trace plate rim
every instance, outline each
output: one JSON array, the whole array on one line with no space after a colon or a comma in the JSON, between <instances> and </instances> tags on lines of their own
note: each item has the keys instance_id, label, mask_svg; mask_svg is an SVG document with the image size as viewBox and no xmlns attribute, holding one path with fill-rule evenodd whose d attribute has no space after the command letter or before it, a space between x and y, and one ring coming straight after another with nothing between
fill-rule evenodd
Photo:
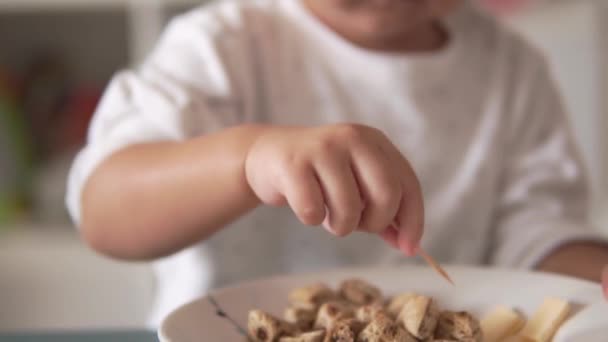
<instances>
[{"instance_id":1,"label":"plate rim","mask_svg":"<svg viewBox=\"0 0 608 342\"><path fill-rule=\"evenodd\" d=\"M211 296L216 297L244 287L254 287L257 285L268 282L286 281L295 278L316 278L323 279L323 276L332 275L343 273L351 274L356 273L363 274L367 271L380 272L386 272L397 269L401 271L408 269L418 271L435 272L427 266L416 264L400 265L362 266L336 268L315 272L308 272L289 274L278 274L265 277L259 277L212 290L207 293L179 306L162 319L157 331L158 338L162 341L170 341L170 339L166 334L166 327L171 320L181 312L186 310L191 306L198 305L199 302L207 300ZM453 272L466 272L509 273L536 277L540 277L545 279L550 278L556 281L565 281L574 282L591 290L594 286L599 288L599 283L571 276L539 270L523 269L504 267L499 267L484 265L477 266L453 264L444 264L443 266L448 273ZM445 281L438 275L438 281Z\"/></svg>"}]
</instances>

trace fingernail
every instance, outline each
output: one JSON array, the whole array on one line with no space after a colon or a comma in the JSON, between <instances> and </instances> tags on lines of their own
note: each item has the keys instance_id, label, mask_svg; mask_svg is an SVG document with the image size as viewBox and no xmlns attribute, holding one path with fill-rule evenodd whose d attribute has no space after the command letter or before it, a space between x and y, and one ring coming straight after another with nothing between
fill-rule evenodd
<instances>
[{"instance_id":1,"label":"fingernail","mask_svg":"<svg viewBox=\"0 0 608 342\"><path fill-rule=\"evenodd\" d=\"M412 246L411 245L406 243L402 248L404 252L408 257L412 257L416 256L417 252L417 248Z\"/></svg>"}]
</instances>

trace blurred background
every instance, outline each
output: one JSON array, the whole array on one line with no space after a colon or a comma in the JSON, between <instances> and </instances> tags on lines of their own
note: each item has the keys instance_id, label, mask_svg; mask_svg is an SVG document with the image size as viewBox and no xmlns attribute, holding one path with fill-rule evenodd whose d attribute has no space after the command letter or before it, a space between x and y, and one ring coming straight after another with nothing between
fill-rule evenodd
<instances>
[{"instance_id":1,"label":"blurred background","mask_svg":"<svg viewBox=\"0 0 608 342\"><path fill-rule=\"evenodd\" d=\"M154 279L148 265L119 263L99 257L82 245L65 211L64 196L66 177L72 158L84 141L88 123L105 85L116 70L138 64L147 53L170 18L200 4L202 0L0 0L0 308L0 331L64 329L129 328L143 327L153 296ZM589 218L598 228L608 232L608 127L608 0L480 0L483 6L543 49L549 58L571 114L572 122L593 182L593 208Z\"/></svg>"}]
</instances>

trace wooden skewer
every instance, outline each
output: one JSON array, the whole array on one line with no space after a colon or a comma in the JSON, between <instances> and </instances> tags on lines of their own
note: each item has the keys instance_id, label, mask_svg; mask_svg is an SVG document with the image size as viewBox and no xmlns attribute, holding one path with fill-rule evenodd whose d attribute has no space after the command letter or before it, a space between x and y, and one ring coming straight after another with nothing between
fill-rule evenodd
<instances>
[{"instance_id":1,"label":"wooden skewer","mask_svg":"<svg viewBox=\"0 0 608 342\"><path fill-rule=\"evenodd\" d=\"M418 254L438 273L446 280L450 283L450 284L455 285L451 278L445 270L429 255L423 250L420 247L418 250Z\"/></svg>"},{"instance_id":2,"label":"wooden skewer","mask_svg":"<svg viewBox=\"0 0 608 342\"><path fill-rule=\"evenodd\" d=\"M420 247L418 247L417 252L433 269L447 281L451 284L455 285L453 281L446 271L440 266L438 262L437 262L428 254ZM390 227L395 231L397 231L397 228L398 224L396 221L393 226ZM608 289L607 291L607 299L608 297Z\"/></svg>"}]
</instances>

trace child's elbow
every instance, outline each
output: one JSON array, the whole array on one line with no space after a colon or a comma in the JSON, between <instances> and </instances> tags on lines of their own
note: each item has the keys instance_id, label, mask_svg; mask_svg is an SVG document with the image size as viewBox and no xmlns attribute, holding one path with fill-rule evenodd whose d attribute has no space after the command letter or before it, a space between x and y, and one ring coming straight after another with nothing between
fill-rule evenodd
<instances>
[{"instance_id":1,"label":"child's elbow","mask_svg":"<svg viewBox=\"0 0 608 342\"><path fill-rule=\"evenodd\" d=\"M115 259L125 261L148 261L156 259L163 256L152 248L145 246L142 242L120 233L121 228L115 225L113 226L104 224L100 222L94 222L83 220L81 227L81 236L83 241L93 250L102 255Z\"/></svg>"}]
</instances>

